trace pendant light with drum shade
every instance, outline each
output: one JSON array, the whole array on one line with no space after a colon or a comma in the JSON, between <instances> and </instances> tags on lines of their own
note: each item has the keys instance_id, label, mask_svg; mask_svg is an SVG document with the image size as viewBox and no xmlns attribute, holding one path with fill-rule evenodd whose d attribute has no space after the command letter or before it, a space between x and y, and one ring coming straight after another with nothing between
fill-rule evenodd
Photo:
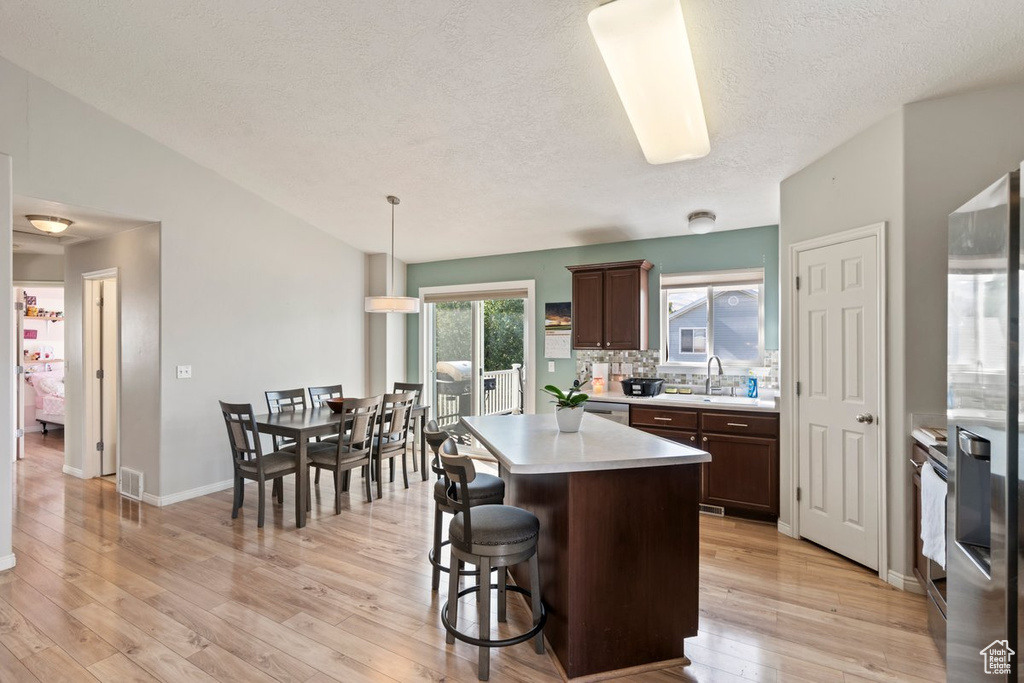
<instances>
[{"instance_id":1,"label":"pendant light with drum shade","mask_svg":"<svg viewBox=\"0 0 1024 683\"><path fill-rule=\"evenodd\" d=\"M371 313L399 313L406 314L419 313L419 299L415 297L399 296L394 296L394 254L395 232L395 206L401 202L398 197L388 195L387 200L392 206L390 265L390 276L387 294L383 296L369 296L365 298L365 311Z\"/></svg>"},{"instance_id":2,"label":"pendant light with drum shade","mask_svg":"<svg viewBox=\"0 0 1024 683\"><path fill-rule=\"evenodd\" d=\"M55 216L43 215L26 215L25 217L36 229L49 234L55 234L63 232L74 222L71 220Z\"/></svg>"}]
</instances>

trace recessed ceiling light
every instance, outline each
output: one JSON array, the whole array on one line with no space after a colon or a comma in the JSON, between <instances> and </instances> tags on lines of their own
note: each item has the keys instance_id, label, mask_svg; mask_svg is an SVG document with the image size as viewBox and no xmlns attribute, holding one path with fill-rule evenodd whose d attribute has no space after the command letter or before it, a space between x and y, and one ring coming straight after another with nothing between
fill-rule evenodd
<instances>
[{"instance_id":1,"label":"recessed ceiling light","mask_svg":"<svg viewBox=\"0 0 1024 683\"><path fill-rule=\"evenodd\" d=\"M616 0L590 11L588 22L647 161L652 164L662 164L699 158L709 154L710 146L706 122L680 0Z\"/></svg>"},{"instance_id":2,"label":"recessed ceiling light","mask_svg":"<svg viewBox=\"0 0 1024 683\"><path fill-rule=\"evenodd\" d=\"M39 215L26 215L25 218L37 229L43 232L52 234L64 232L69 226L73 224L71 220L55 216Z\"/></svg>"}]
</instances>

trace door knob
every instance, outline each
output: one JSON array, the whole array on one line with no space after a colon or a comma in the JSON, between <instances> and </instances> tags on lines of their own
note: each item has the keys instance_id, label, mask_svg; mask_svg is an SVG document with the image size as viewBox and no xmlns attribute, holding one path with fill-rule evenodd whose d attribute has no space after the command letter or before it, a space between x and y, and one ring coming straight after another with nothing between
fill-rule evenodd
<instances>
[{"instance_id":1,"label":"door knob","mask_svg":"<svg viewBox=\"0 0 1024 683\"><path fill-rule=\"evenodd\" d=\"M873 415L864 413L866 414L860 414L856 416L856 422L864 424L872 424L874 421Z\"/></svg>"}]
</instances>

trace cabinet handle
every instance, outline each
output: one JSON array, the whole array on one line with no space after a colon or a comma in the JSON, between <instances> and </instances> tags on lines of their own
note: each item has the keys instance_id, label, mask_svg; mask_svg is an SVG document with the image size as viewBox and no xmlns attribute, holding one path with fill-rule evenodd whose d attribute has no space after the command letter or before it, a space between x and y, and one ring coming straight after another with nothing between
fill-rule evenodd
<instances>
[{"instance_id":1,"label":"cabinet handle","mask_svg":"<svg viewBox=\"0 0 1024 683\"><path fill-rule=\"evenodd\" d=\"M652 418L656 421L660 421L671 422L673 418L656 416Z\"/></svg>"},{"instance_id":2,"label":"cabinet handle","mask_svg":"<svg viewBox=\"0 0 1024 683\"><path fill-rule=\"evenodd\" d=\"M690 439L691 442L695 442L696 441L696 437L695 436L691 436Z\"/></svg>"},{"instance_id":3,"label":"cabinet handle","mask_svg":"<svg viewBox=\"0 0 1024 683\"><path fill-rule=\"evenodd\" d=\"M923 463L918 463L916 462L912 459L910 459L910 463L913 465L916 470L920 471L923 465Z\"/></svg>"},{"instance_id":4,"label":"cabinet handle","mask_svg":"<svg viewBox=\"0 0 1024 683\"><path fill-rule=\"evenodd\" d=\"M605 346L608 347L610 347L610 342L606 342Z\"/></svg>"},{"instance_id":5,"label":"cabinet handle","mask_svg":"<svg viewBox=\"0 0 1024 683\"><path fill-rule=\"evenodd\" d=\"M702 438L703 443L708 441L708 438L706 436Z\"/></svg>"},{"instance_id":6,"label":"cabinet handle","mask_svg":"<svg viewBox=\"0 0 1024 683\"><path fill-rule=\"evenodd\" d=\"M740 427L747 428L748 426L747 424L739 423L728 422L726 426L736 427Z\"/></svg>"}]
</instances>

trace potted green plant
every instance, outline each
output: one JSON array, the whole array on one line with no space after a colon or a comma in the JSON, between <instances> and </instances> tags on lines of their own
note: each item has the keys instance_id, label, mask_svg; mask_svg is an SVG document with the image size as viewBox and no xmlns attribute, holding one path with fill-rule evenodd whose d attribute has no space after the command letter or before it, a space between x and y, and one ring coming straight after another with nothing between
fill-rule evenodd
<instances>
[{"instance_id":1,"label":"potted green plant","mask_svg":"<svg viewBox=\"0 0 1024 683\"><path fill-rule=\"evenodd\" d=\"M579 431L584 411L583 404L590 398L586 393L582 393L579 389L580 384L578 379L567 393L553 385L548 385L542 390L557 399L551 402L556 404L555 413L559 431L570 433Z\"/></svg>"}]
</instances>

